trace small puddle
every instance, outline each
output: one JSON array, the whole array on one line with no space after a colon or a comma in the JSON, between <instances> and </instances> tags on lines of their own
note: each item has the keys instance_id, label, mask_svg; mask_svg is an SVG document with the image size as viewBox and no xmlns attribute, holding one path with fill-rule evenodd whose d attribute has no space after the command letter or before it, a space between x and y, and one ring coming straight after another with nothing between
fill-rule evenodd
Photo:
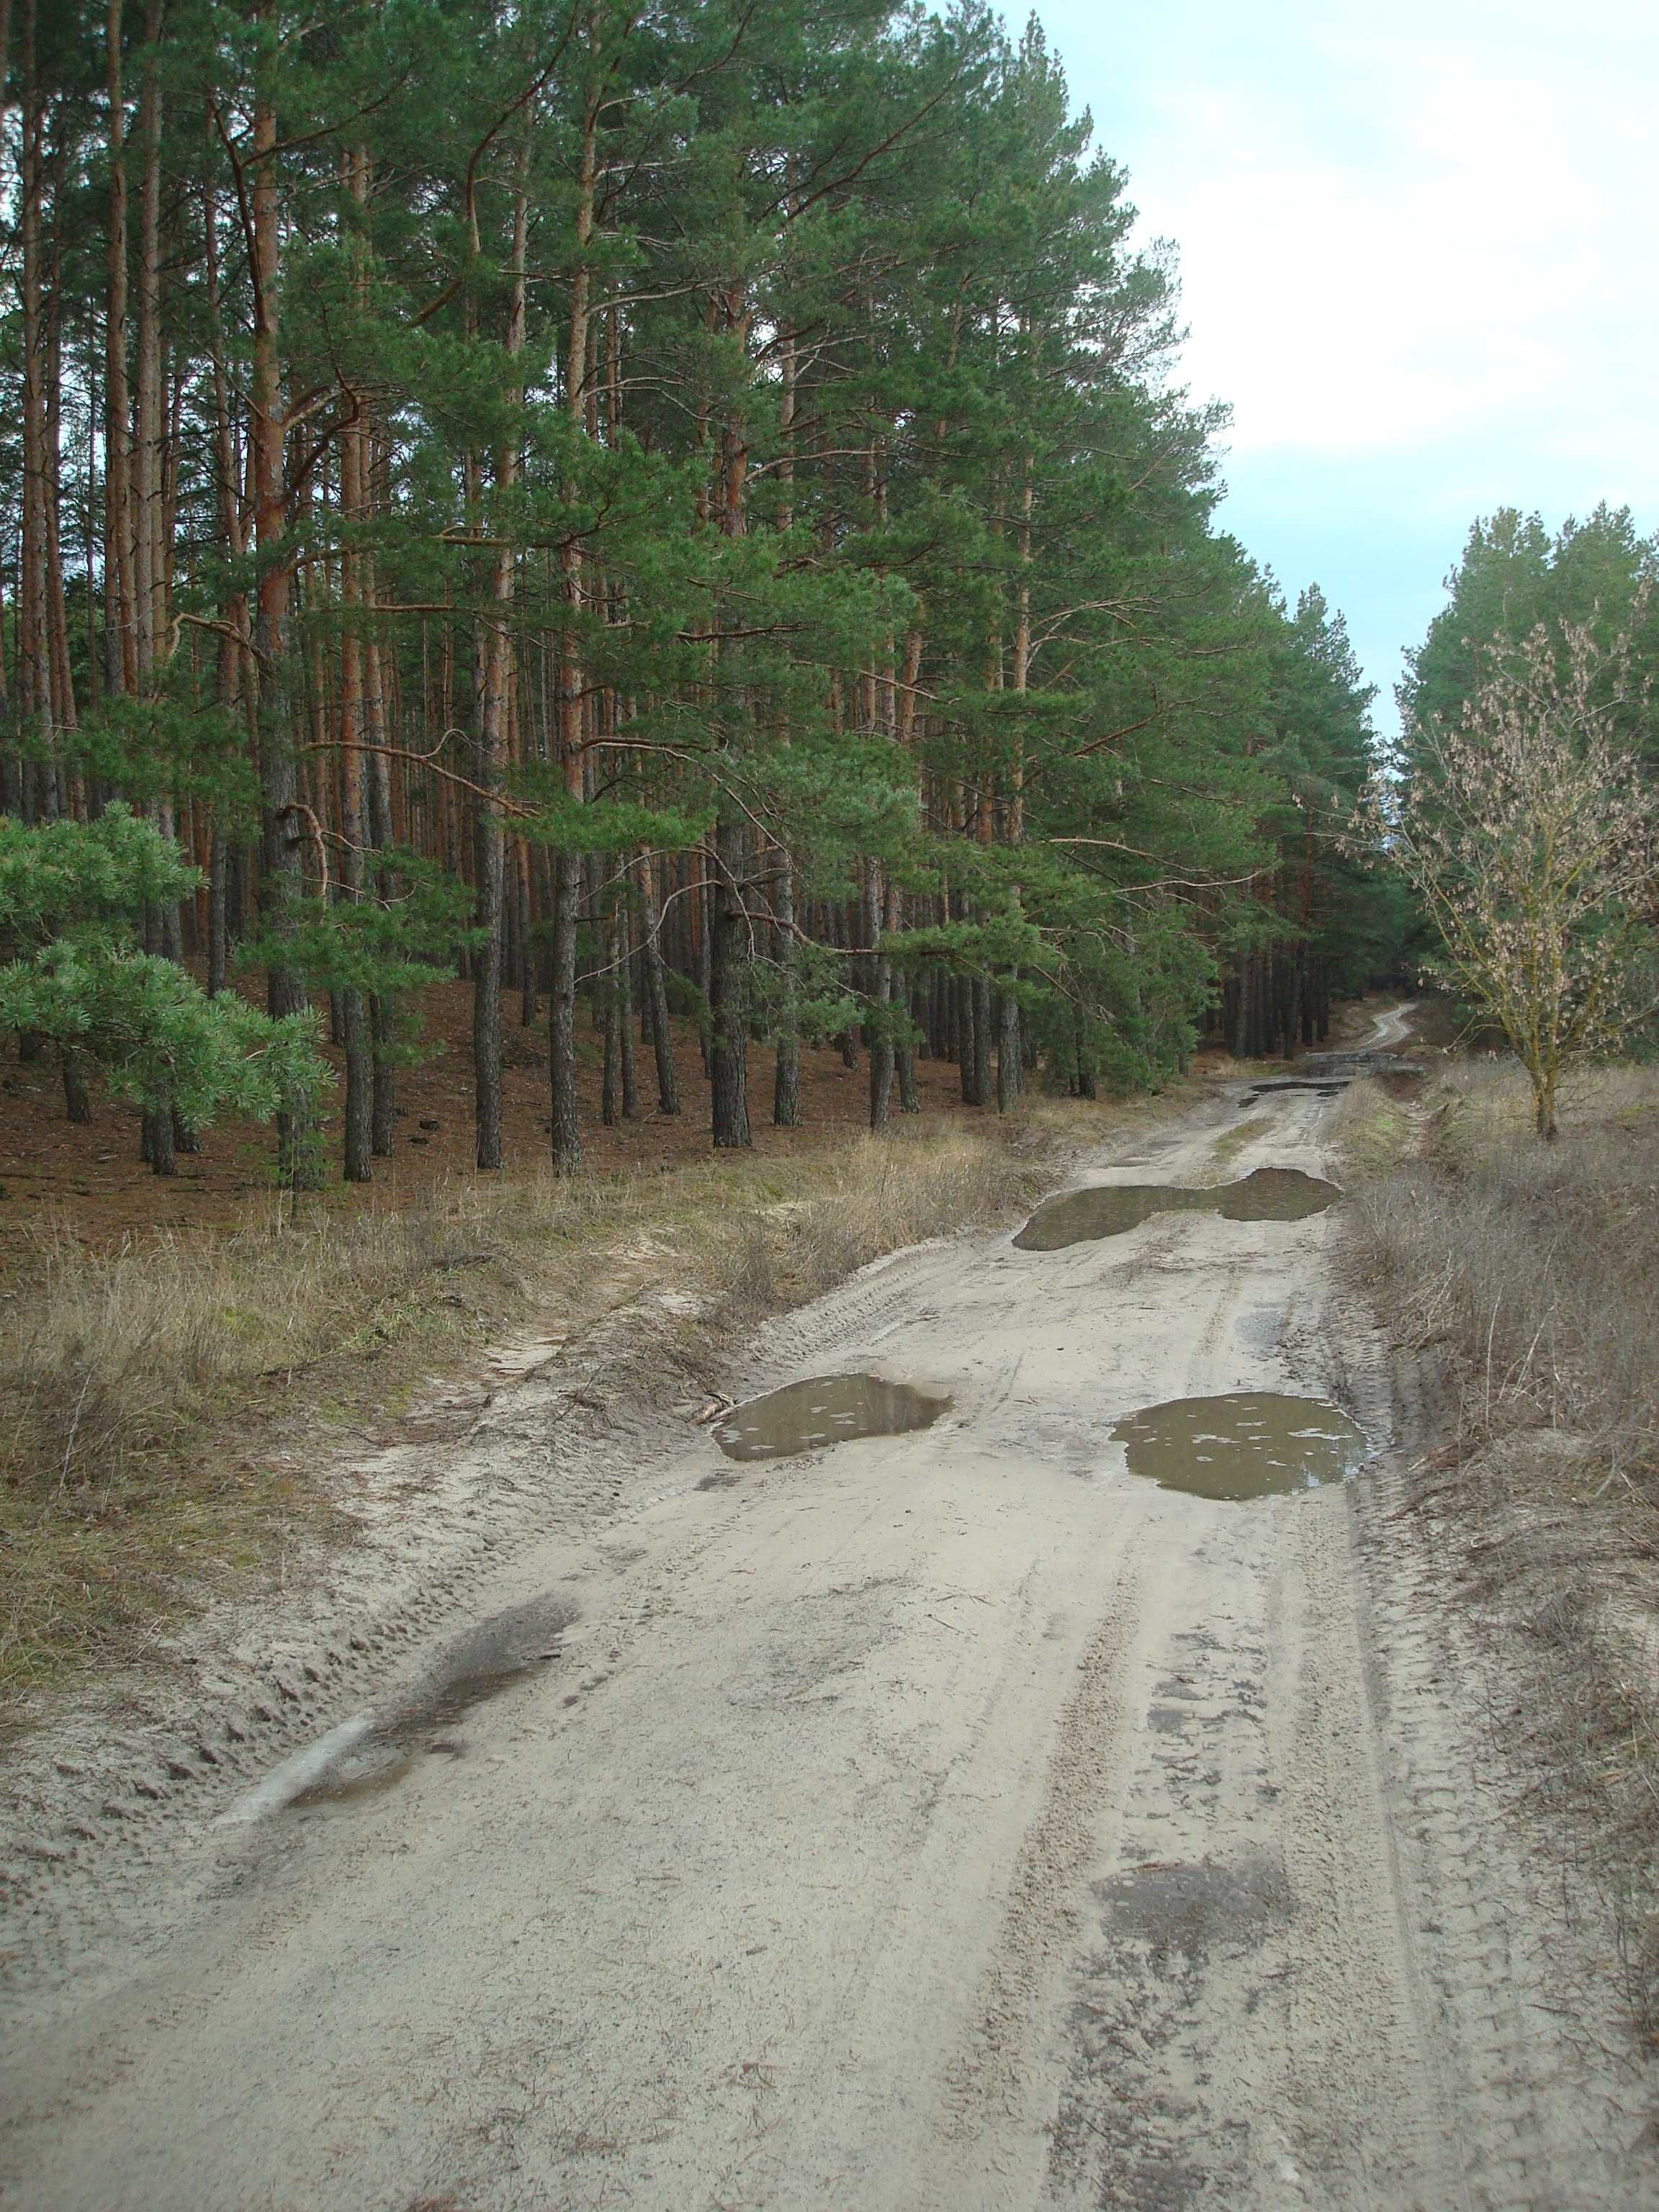
<instances>
[{"instance_id":1,"label":"small puddle","mask_svg":"<svg viewBox=\"0 0 1659 2212\"><path fill-rule=\"evenodd\" d=\"M1126 1233L1159 1212L1214 1212L1229 1219L1296 1221L1325 1210L1343 1194L1337 1185L1297 1170L1264 1167L1232 1183L1200 1188L1169 1185L1133 1184L1099 1186L1062 1194L1040 1206L1012 1241L1018 1249L1046 1251Z\"/></svg>"},{"instance_id":2,"label":"small puddle","mask_svg":"<svg viewBox=\"0 0 1659 2212\"><path fill-rule=\"evenodd\" d=\"M1128 1470L1162 1486L1217 1501L1239 1502L1340 1482L1367 1457L1370 1448L1362 1430L1336 1406L1322 1400L1277 1393L1243 1392L1215 1396L1183 1398L1143 1409L1119 1422L1112 1438L1126 1444Z\"/></svg>"},{"instance_id":3,"label":"small puddle","mask_svg":"<svg viewBox=\"0 0 1659 2212\"><path fill-rule=\"evenodd\" d=\"M390 1790L410 1773L424 1754L462 1757L466 1746L453 1731L465 1715L558 1656L556 1641L578 1616L578 1608L565 1597L548 1595L497 1614L453 1640L426 1675L384 1701L354 1716L280 1764L222 1817L223 1825L240 1825L289 1806L303 1808L348 1805Z\"/></svg>"},{"instance_id":4,"label":"small puddle","mask_svg":"<svg viewBox=\"0 0 1659 2212\"><path fill-rule=\"evenodd\" d=\"M859 1437L905 1433L927 1428L951 1407L951 1399L927 1397L908 1385L886 1382L870 1375L854 1374L817 1378L793 1384L733 1408L713 1430L721 1449L730 1459L744 1462L793 1455Z\"/></svg>"}]
</instances>

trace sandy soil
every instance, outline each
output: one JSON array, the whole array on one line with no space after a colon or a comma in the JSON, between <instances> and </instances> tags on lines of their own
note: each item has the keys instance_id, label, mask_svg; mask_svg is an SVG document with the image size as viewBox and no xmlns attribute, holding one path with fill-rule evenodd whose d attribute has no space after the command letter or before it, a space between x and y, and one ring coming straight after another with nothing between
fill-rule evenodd
<instances>
[{"instance_id":1,"label":"sandy soil","mask_svg":"<svg viewBox=\"0 0 1659 2212\"><path fill-rule=\"evenodd\" d=\"M552 2212L550 2208L984 2212L1017 2208L1632 2208L1656 2201L1652 2152L1589 2001L1568 2021L1541 1875L1498 1820L1480 1680L1408 1522L1391 1518L1402 1414L1370 1321L1340 1286L1340 1211L1285 1224L1162 1214L1121 1237L1041 1253L994 1236L902 1253L768 1332L734 1386L745 1394L817 1373L867 1370L953 1401L933 1428L772 1463L731 1464L705 1426L567 1421L584 1394L557 1357L503 1389L386 1572L313 1593L280 1660L246 1653L189 1758L176 1724L128 1732L122 1785L93 1761L68 1843L36 1824L19 1943L34 1957L5 2057L4 2203L60 2212ZM1149 1403L1244 1389L1328 1394L1348 1408L1380 1453L1350 1484L1239 1506L1174 1493L1128 1474L1112 1425ZM1333 1172L1317 1094L1286 1091L1243 1109L1236 1093L1129 1139L1088 1179L1204 1183L1273 1166ZM421 1633L422 1578L452 1594L446 1635Z\"/></svg>"}]
</instances>

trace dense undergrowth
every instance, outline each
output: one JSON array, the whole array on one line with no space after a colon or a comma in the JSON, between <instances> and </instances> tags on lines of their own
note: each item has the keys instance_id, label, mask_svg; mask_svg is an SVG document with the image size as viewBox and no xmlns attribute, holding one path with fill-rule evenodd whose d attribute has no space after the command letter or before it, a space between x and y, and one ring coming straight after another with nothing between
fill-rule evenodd
<instances>
[{"instance_id":1,"label":"dense undergrowth","mask_svg":"<svg viewBox=\"0 0 1659 2212\"><path fill-rule=\"evenodd\" d=\"M0 1695L15 1718L41 1688L87 1665L121 1660L216 1589L269 1587L297 1542L332 1532L331 1467L343 1449L384 1428L433 1377L524 1323L574 1336L648 1285L695 1297L699 1338L716 1354L744 1325L815 1297L865 1262L911 1243L1004 1217L1051 1184L1068 1137L1099 1133L1115 1109L1035 1100L1006 1121L901 1127L882 1140L835 1139L786 1158L724 1157L668 1171L457 1179L398 1212L351 1215L275 1206L233 1236L159 1239L104 1257L70 1240L43 1243L31 1287L0 1307Z\"/></svg>"},{"instance_id":2,"label":"dense undergrowth","mask_svg":"<svg viewBox=\"0 0 1659 2212\"><path fill-rule=\"evenodd\" d=\"M1532 1738L1539 1795L1573 1819L1558 1832L1577 1837L1577 1867L1608 1908L1630 2011L1644 2048L1654 2049L1659 2019L1659 1070L1620 1067L1582 1073L1563 1100L1561 1139L1550 1144L1532 1136L1529 1087L1512 1062L1453 1060L1412 1108L1376 1084L1354 1087L1338 1110L1354 1175L1363 1252L1402 1345L1437 1361L1450 1394L1447 1437L1416 1469L1418 1505L1453 1519L1470 1601L1519 1634L1510 1650L1533 1656L1528 1679L1515 1685L1512 1724Z\"/></svg>"}]
</instances>

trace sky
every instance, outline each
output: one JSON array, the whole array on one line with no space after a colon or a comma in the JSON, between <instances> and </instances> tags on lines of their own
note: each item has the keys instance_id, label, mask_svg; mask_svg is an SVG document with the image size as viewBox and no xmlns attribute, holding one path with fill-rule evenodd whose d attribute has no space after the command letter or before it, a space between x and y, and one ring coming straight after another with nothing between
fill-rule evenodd
<instances>
[{"instance_id":1,"label":"sky","mask_svg":"<svg viewBox=\"0 0 1659 2212\"><path fill-rule=\"evenodd\" d=\"M1093 112L1097 143L1127 168L1142 239L1170 238L1180 251L1185 379L1194 398L1231 404L1219 523L1274 572L1289 599L1316 580L1343 613L1389 731L1402 649L1421 641L1474 517L1503 504L1539 510L1552 528L1603 501L1631 507L1644 533L1659 531L1659 9L1624 0L1036 0L1078 105ZM1028 10L1004 5L1015 31Z\"/></svg>"}]
</instances>

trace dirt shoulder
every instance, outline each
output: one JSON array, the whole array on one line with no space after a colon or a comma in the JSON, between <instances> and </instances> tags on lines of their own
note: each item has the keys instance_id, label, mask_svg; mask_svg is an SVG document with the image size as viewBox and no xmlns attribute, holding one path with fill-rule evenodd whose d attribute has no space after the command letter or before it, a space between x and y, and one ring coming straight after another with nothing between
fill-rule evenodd
<instances>
[{"instance_id":1,"label":"dirt shoulder","mask_svg":"<svg viewBox=\"0 0 1659 2212\"><path fill-rule=\"evenodd\" d=\"M1536 1141L1520 1072L1492 1056L1445 1056L1433 1080L1407 1098L1367 1085L1351 1092L1336 1117L1355 1194L1353 1253L1358 1276L1385 1314L1413 1419L1391 1525L1394 1540L1432 1559L1445 1596L1438 1620L1462 1650L1444 1660L1477 1675L1490 1713L1488 1757L1476 1784L1494 1820L1508 1820L1528 1849L1535 1879L1557 1899L1558 1996L1589 2039L1601 2039L1630 2063L1651 2062L1659 2021L1659 1292L1650 1258L1659 1241L1659 1075L1635 1067L1584 1072L1571 1088L1558 1144Z\"/></svg>"}]
</instances>

